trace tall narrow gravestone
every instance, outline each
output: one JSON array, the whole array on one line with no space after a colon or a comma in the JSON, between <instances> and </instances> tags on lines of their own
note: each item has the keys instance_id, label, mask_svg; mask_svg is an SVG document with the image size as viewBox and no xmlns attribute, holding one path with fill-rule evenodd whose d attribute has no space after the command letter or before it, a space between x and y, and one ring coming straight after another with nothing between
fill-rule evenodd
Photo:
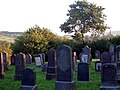
<instances>
[{"instance_id":1,"label":"tall narrow gravestone","mask_svg":"<svg viewBox=\"0 0 120 90\"><path fill-rule=\"evenodd\" d=\"M18 53L16 57L15 68L15 72L14 79L17 80L21 80L21 71L25 68L26 64L25 55L22 53Z\"/></svg>"},{"instance_id":2,"label":"tall narrow gravestone","mask_svg":"<svg viewBox=\"0 0 120 90\"><path fill-rule=\"evenodd\" d=\"M56 69L56 54L55 50L51 49L50 49L48 53L48 65L47 69L46 80L56 79L57 72Z\"/></svg>"},{"instance_id":3,"label":"tall narrow gravestone","mask_svg":"<svg viewBox=\"0 0 120 90\"><path fill-rule=\"evenodd\" d=\"M116 46L116 62L119 62L120 60L120 45Z\"/></svg>"},{"instance_id":4,"label":"tall narrow gravestone","mask_svg":"<svg viewBox=\"0 0 120 90\"><path fill-rule=\"evenodd\" d=\"M4 79L5 74L4 71L4 65L3 56L1 52L0 54L0 79Z\"/></svg>"},{"instance_id":5,"label":"tall narrow gravestone","mask_svg":"<svg viewBox=\"0 0 120 90\"><path fill-rule=\"evenodd\" d=\"M78 81L89 81L89 64L87 63L79 63L78 66L78 73L77 77Z\"/></svg>"},{"instance_id":6,"label":"tall narrow gravestone","mask_svg":"<svg viewBox=\"0 0 120 90\"><path fill-rule=\"evenodd\" d=\"M15 53L14 55L13 53L11 56L11 65L15 65L16 57Z\"/></svg>"},{"instance_id":7,"label":"tall narrow gravestone","mask_svg":"<svg viewBox=\"0 0 120 90\"><path fill-rule=\"evenodd\" d=\"M101 77L101 83L100 90L119 90L119 87L117 86L116 75L116 66L113 64L108 63L103 65L102 64Z\"/></svg>"},{"instance_id":8,"label":"tall narrow gravestone","mask_svg":"<svg viewBox=\"0 0 120 90\"><path fill-rule=\"evenodd\" d=\"M29 54L27 54L26 57L26 64L31 64L32 62L32 56Z\"/></svg>"},{"instance_id":9,"label":"tall narrow gravestone","mask_svg":"<svg viewBox=\"0 0 120 90\"><path fill-rule=\"evenodd\" d=\"M56 54L57 66L57 76L55 88L57 90L75 90L75 81L73 81L73 77L72 64L72 50L69 46L63 45L61 46L59 46L56 51L57 56Z\"/></svg>"},{"instance_id":10,"label":"tall narrow gravestone","mask_svg":"<svg viewBox=\"0 0 120 90\"><path fill-rule=\"evenodd\" d=\"M6 52L2 52L3 54L4 67L5 72L7 69L8 71L8 53Z\"/></svg>"},{"instance_id":11,"label":"tall narrow gravestone","mask_svg":"<svg viewBox=\"0 0 120 90\"><path fill-rule=\"evenodd\" d=\"M114 48L114 44L111 44L109 48L110 58L112 63L115 62L115 55Z\"/></svg>"},{"instance_id":12,"label":"tall narrow gravestone","mask_svg":"<svg viewBox=\"0 0 120 90\"><path fill-rule=\"evenodd\" d=\"M100 51L96 50L95 54L95 58L98 59L100 59Z\"/></svg>"},{"instance_id":13,"label":"tall narrow gravestone","mask_svg":"<svg viewBox=\"0 0 120 90\"><path fill-rule=\"evenodd\" d=\"M36 84L36 74L34 70L30 68L26 68L22 70L21 75L21 81L22 79L21 83L20 90L38 90L38 88Z\"/></svg>"}]
</instances>

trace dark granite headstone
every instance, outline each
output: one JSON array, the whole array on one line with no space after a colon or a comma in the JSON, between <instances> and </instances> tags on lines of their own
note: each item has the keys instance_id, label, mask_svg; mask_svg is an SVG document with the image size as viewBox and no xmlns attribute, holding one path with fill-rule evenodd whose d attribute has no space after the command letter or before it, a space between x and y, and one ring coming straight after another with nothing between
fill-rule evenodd
<instances>
[{"instance_id":1,"label":"dark granite headstone","mask_svg":"<svg viewBox=\"0 0 120 90\"><path fill-rule=\"evenodd\" d=\"M15 53L14 55L13 53L11 56L11 65L15 65L16 57Z\"/></svg>"},{"instance_id":2,"label":"dark granite headstone","mask_svg":"<svg viewBox=\"0 0 120 90\"><path fill-rule=\"evenodd\" d=\"M6 52L2 52L3 54L4 67L5 72L7 69L8 71L8 53Z\"/></svg>"},{"instance_id":3,"label":"dark granite headstone","mask_svg":"<svg viewBox=\"0 0 120 90\"><path fill-rule=\"evenodd\" d=\"M56 51L54 49L50 49L48 53L48 65L46 77L46 80L56 79L57 72L56 69Z\"/></svg>"},{"instance_id":4,"label":"dark granite headstone","mask_svg":"<svg viewBox=\"0 0 120 90\"><path fill-rule=\"evenodd\" d=\"M119 90L119 87L117 86L116 73L116 66L114 64L106 63L108 64L104 64L102 65L101 76L101 83L100 90Z\"/></svg>"},{"instance_id":5,"label":"dark granite headstone","mask_svg":"<svg viewBox=\"0 0 120 90\"><path fill-rule=\"evenodd\" d=\"M89 81L89 64L87 63L79 63L78 66L78 73L77 80L80 81Z\"/></svg>"},{"instance_id":6,"label":"dark granite headstone","mask_svg":"<svg viewBox=\"0 0 120 90\"><path fill-rule=\"evenodd\" d=\"M55 90L75 90L76 89L75 86L75 81L73 81L73 77L72 64L72 50L69 46L65 45L61 45L63 46L59 46L56 51L56 55L57 65L57 78L55 88Z\"/></svg>"},{"instance_id":7,"label":"dark granite headstone","mask_svg":"<svg viewBox=\"0 0 120 90\"><path fill-rule=\"evenodd\" d=\"M102 63L100 61L96 61L95 64L95 71L101 71Z\"/></svg>"},{"instance_id":8,"label":"dark granite headstone","mask_svg":"<svg viewBox=\"0 0 120 90\"><path fill-rule=\"evenodd\" d=\"M26 57L26 64L31 64L32 62L32 56L29 54L27 54Z\"/></svg>"},{"instance_id":9,"label":"dark granite headstone","mask_svg":"<svg viewBox=\"0 0 120 90\"><path fill-rule=\"evenodd\" d=\"M47 66L48 68L47 64L44 63L42 66L42 72L46 72L47 70Z\"/></svg>"},{"instance_id":10,"label":"dark granite headstone","mask_svg":"<svg viewBox=\"0 0 120 90\"><path fill-rule=\"evenodd\" d=\"M120 45L116 46L116 62L119 62L120 60Z\"/></svg>"},{"instance_id":11,"label":"dark granite headstone","mask_svg":"<svg viewBox=\"0 0 120 90\"><path fill-rule=\"evenodd\" d=\"M111 63L110 54L107 52L103 52L101 55L101 60L102 64L109 63Z\"/></svg>"},{"instance_id":12,"label":"dark granite headstone","mask_svg":"<svg viewBox=\"0 0 120 90\"><path fill-rule=\"evenodd\" d=\"M111 44L109 48L109 53L114 53L114 44Z\"/></svg>"},{"instance_id":13,"label":"dark granite headstone","mask_svg":"<svg viewBox=\"0 0 120 90\"><path fill-rule=\"evenodd\" d=\"M120 61L118 62L117 63L117 80L120 84Z\"/></svg>"},{"instance_id":14,"label":"dark granite headstone","mask_svg":"<svg viewBox=\"0 0 120 90\"><path fill-rule=\"evenodd\" d=\"M15 68L15 72L14 79L17 80L21 80L21 72L26 66L25 54L21 53L18 53L16 56Z\"/></svg>"},{"instance_id":15,"label":"dark granite headstone","mask_svg":"<svg viewBox=\"0 0 120 90\"><path fill-rule=\"evenodd\" d=\"M42 63L41 61L41 57L40 54L35 54L34 57L35 62L36 66L37 67L41 67Z\"/></svg>"},{"instance_id":16,"label":"dark granite headstone","mask_svg":"<svg viewBox=\"0 0 120 90\"><path fill-rule=\"evenodd\" d=\"M95 53L95 57L96 59L100 59L100 51L97 50Z\"/></svg>"},{"instance_id":17,"label":"dark granite headstone","mask_svg":"<svg viewBox=\"0 0 120 90\"><path fill-rule=\"evenodd\" d=\"M30 68L26 68L22 70L21 74L21 78L22 82L21 80L21 85L20 90L38 90L36 83L36 74L34 70Z\"/></svg>"},{"instance_id":18,"label":"dark granite headstone","mask_svg":"<svg viewBox=\"0 0 120 90\"><path fill-rule=\"evenodd\" d=\"M5 75L4 68L4 64L3 57L2 53L0 53L0 79L4 79Z\"/></svg>"}]
</instances>

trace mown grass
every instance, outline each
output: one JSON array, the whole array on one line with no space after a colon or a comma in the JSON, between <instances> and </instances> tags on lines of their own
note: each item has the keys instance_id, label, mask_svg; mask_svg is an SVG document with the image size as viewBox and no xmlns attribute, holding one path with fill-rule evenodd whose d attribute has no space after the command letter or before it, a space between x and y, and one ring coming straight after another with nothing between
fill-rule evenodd
<instances>
[{"instance_id":1,"label":"mown grass","mask_svg":"<svg viewBox=\"0 0 120 90\"><path fill-rule=\"evenodd\" d=\"M90 80L87 82L83 82L77 81L77 72L75 72L74 77L74 81L76 81L76 90L99 90L100 86L100 74L99 72L95 72L94 65L95 63L93 62L90 66ZM6 71L5 74L5 79L3 80L0 79L0 90L20 90L21 81L15 81L14 78L14 73L15 71L14 66L9 66L9 71ZM42 68L35 67L35 64L30 64L32 65L27 65L27 67L30 67L35 68L36 74L36 82L39 90L55 90L55 80L46 80L46 73L43 73L41 69Z\"/></svg>"}]
</instances>

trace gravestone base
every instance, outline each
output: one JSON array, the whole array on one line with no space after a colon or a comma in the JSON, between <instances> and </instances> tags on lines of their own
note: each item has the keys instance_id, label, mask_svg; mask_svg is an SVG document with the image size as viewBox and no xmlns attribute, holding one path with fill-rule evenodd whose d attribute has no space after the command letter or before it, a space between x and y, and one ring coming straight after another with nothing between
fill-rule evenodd
<instances>
[{"instance_id":1,"label":"gravestone base","mask_svg":"<svg viewBox=\"0 0 120 90\"><path fill-rule=\"evenodd\" d=\"M76 90L75 85L75 81L70 82L60 81L56 81L55 90Z\"/></svg>"},{"instance_id":2,"label":"gravestone base","mask_svg":"<svg viewBox=\"0 0 120 90\"><path fill-rule=\"evenodd\" d=\"M14 76L14 80L21 80L21 75L19 75L15 74Z\"/></svg>"},{"instance_id":3,"label":"gravestone base","mask_svg":"<svg viewBox=\"0 0 120 90\"><path fill-rule=\"evenodd\" d=\"M20 90L38 90L38 86L37 85L33 86L21 85L20 88Z\"/></svg>"},{"instance_id":4,"label":"gravestone base","mask_svg":"<svg viewBox=\"0 0 120 90\"><path fill-rule=\"evenodd\" d=\"M0 74L0 79L4 79L5 75L4 74Z\"/></svg>"},{"instance_id":5,"label":"gravestone base","mask_svg":"<svg viewBox=\"0 0 120 90\"><path fill-rule=\"evenodd\" d=\"M46 76L46 80L56 79L57 74L53 74L47 73Z\"/></svg>"},{"instance_id":6,"label":"gravestone base","mask_svg":"<svg viewBox=\"0 0 120 90\"><path fill-rule=\"evenodd\" d=\"M100 90L120 90L120 87L118 86L100 86Z\"/></svg>"}]
</instances>

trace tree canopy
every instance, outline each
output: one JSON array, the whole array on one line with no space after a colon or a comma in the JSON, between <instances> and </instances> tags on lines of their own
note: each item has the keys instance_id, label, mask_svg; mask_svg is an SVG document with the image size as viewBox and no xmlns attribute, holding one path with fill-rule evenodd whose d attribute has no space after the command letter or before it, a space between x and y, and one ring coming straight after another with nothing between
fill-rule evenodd
<instances>
[{"instance_id":1,"label":"tree canopy","mask_svg":"<svg viewBox=\"0 0 120 90\"><path fill-rule=\"evenodd\" d=\"M71 4L70 6L69 4L70 10L68 10L68 12L67 16L69 17L64 23L60 25L61 31L64 31L66 33L71 33L73 32L77 35L79 34L76 34L77 33L81 34L82 37L84 37L83 33L84 34L88 32L92 33L90 34L96 36L100 34L102 34L106 31L105 30L109 28L107 25L106 23L105 25L106 16L103 12L104 9L106 9L101 7L103 6L97 6L96 4L87 2L88 1L84 0L82 1L75 1L75 3Z\"/></svg>"}]
</instances>

